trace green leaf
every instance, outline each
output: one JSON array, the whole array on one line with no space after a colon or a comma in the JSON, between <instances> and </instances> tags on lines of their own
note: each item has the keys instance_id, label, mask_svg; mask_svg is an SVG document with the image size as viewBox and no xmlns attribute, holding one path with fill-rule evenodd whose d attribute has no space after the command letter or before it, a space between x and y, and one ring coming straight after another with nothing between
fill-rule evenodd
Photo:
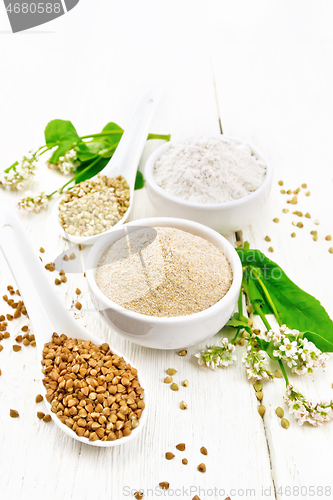
<instances>
[{"instance_id":1,"label":"green leaf","mask_svg":"<svg viewBox=\"0 0 333 500\"><path fill-rule=\"evenodd\" d=\"M16 166L20 165L19 164L19 162L17 161L15 162L11 165L11 166L4 170L4 173L9 173L10 170L13 169L16 171Z\"/></svg>"},{"instance_id":2,"label":"green leaf","mask_svg":"<svg viewBox=\"0 0 333 500\"><path fill-rule=\"evenodd\" d=\"M91 178L92 177L98 174L106 165L109 161L109 159L107 158L100 158L98 161L89 168L89 162L81 164L77 169L75 177L75 184L79 184L78 183Z\"/></svg>"},{"instance_id":3,"label":"green leaf","mask_svg":"<svg viewBox=\"0 0 333 500\"><path fill-rule=\"evenodd\" d=\"M82 164L96 158L96 153L93 153L89 151L83 152L84 151L79 151L77 154L78 158Z\"/></svg>"},{"instance_id":4,"label":"green leaf","mask_svg":"<svg viewBox=\"0 0 333 500\"><path fill-rule=\"evenodd\" d=\"M135 183L134 190L138 190L143 188L145 183L145 181L142 172L138 170L136 174L136 178Z\"/></svg>"},{"instance_id":5,"label":"green leaf","mask_svg":"<svg viewBox=\"0 0 333 500\"><path fill-rule=\"evenodd\" d=\"M237 312L233 314L233 315L226 324L226 326L228 326L236 328L245 328L249 327L248 318L244 317L244 316Z\"/></svg>"},{"instance_id":6,"label":"green leaf","mask_svg":"<svg viewBox=\"0 0 333 500\"><path fill-rule=\"evenodd\" d=\"M164 140L166 141L170 141L171 137L171 135L170 134L166 135L158 134L149 134L147 140L156 139Z\"/></svg>"},{"instance_id":7,"label":"green leaf","mask_svg":"<svg viewBox=\"0 0 333 500\"><path fill-rule=\"evenodd\" d=\"M49 122L46 127L44 132L46 145L50 148L58 146L52 155L50 159L50 163L56 163L59 159L62 156L70 149L76 145L81 142L81 140L77 133L76 129L70 121L56 119Z\"/></svg>"},{"instance_id":8,"label":"green leaf","mask_svg":"<svg viewBox=\"0 0 333 500\"><path fill-rule=\"evenodd\" d=\"M106 146L102 151L101 149L100 154L103 158L107 158L110 159L113 155L119 143L118 142L111 145L106 145Z\"/></svg>"},{"instance_id":9,"label":"green leaf","mask_svg":"<svg viewBox=\"0 0 333 500\"><path fill-rule=\"evenodd\" d=\"M46 127L44 132L46 145L52 148L60 144L62 141L71 139L73 143L76 142L80 142L80 138L77 133L76 129L70 121L56 119L49 122Z\"/></svg>"},{"instance_id":10,"label":"green leaf","mask_svg":"<svg viewBox=\"0 0 333 500\"><path fill-rule=\"evenodd\" d=\"M109 122L102 130L103 132L108 131L119 131L121 133L125 132L124 131L120 126L113 122Z\"/></svg>"},{"instance_id":11,"label":"green leaf","mask_svg":"<svg viewBox=\"0 0 333 500\"><path fill-rule=\"evenodd\" d=\"M247 266L249 271L252 269L257 272L252 272L251 277L256 279L253 275L257 273L265 287L267 292L277 311L282 322L290 328L306 332L305 336L313 341L318 348L324 352L329 352L333 351L333 323L326 311L317 299L304 291L291 281L280 267L268 258L258 250L242 249L237 249L238 254L244 267ZM269 301L258 280L256 286L261 288L261 292L264 293L266 300Z\"/></svg>"},{"instance_id":12,"label":"green leaf","mask_svg":"<svg viewBox=\"0 0 333 500\"><path fill-rule=\"evenodd\" d=\"M264 314L271 314L272 311L267 302L265 296L262 291L257 285L257 281L252 278L251 273L249 273L245 270L244 274L247 279L247 293L250 299L251 303L257 302L260 308ZM252 314L258 314L254 309Z\"/></svg>"},{"instance_id":13,"label":"green leaf","mask_svg":"<svg viewBox=\"0 0 333 500\"><path fill-rule=\"evenodd\" d=\"M272 340L271 342L269 342L265 350L270 358L275 361L278 361L278 357L277 359L273 354L273 353L276 349Z\"/></svg>"},{"instance_id":14,"label":"green leaf","mask_svg":"<svg viewBox=\"0 0 333 500\"><path fill-rule=\"evenodd\" d=\"M261 350L265 351L272 360L277 361L277 358L273 355L273 351L277 349L275 347L273 341L269 342L264 340L257 336L255 338L259 345Z\"/></svg>"},{"instance_id":15,"label":"green leaf","mask_svg":"<svg viewBox=\"0 0 333 500\"><path fill-rule=\"evenodd\" d=\"M119 132L117 133L104 136L103 137L103 142L109 146L115 144L119 143L120 140L124 132L124 130L114 122L110 122L103 128L102 132ZM101 141L101 138L96 139Z\"/></svg>"},{"instance_id":16,"label":"green leaf","mask_svg":"<svg viewBox=\"0 0 333 500\"><path fill-rule=\"evenodd\" d=\"M49 163L54 164L58 162L60 158L60 157L64 156L66 152L74 147L77 143L78 142L73 142L73 139L66 139L59 143L59 145L55 151L54 151L49 160Z\"/></svg>"},{"instance_id":17,"label":"green leaf","mask_svg":"<svg viewBox=\"0 0 333 500\"><path fill-rule=\"evenodd\" d=\"M307 338L308 340L312 342L323 352L333 352L333 342L332 342L321 335L317 333L308 331L303 333L303 336Z\"/></svg>"},{"instance_id":18,"label":"green leaf","mask_svg":"<svg viewBox=\"0 0 333 500\"><path fill-rule=\"evenodd\" d=\"M225 326L228 326L233 328L237 328L237 331L232 341L233 344L235 344L237 337L242 329L246 330L251 336L251 329L248 323L248 318L244 317L241 313L237 312L236 311L226 324ZM222 328L220 331L224 330Z\"/></svg>"},{"instance_id":19,"label":"green leaf","mask_svg":"<svg viewBox=\"0 0 333 500\"><path fill-rule=\"evenodd\" d=\"M81 142L76 149L77 149L77 154L78 158L81 162L85 162L90 160L97 157L95 156L101 152L105 147L105 144L100 142L87 143Z\"/></svg>"}]
</instances>

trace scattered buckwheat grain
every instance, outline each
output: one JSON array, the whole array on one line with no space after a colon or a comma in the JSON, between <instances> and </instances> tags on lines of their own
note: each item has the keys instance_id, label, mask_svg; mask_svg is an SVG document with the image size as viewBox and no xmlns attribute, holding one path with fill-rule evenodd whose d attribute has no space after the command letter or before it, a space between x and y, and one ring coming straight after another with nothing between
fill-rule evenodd
<instances>
[{"instance_id":1,"label":"scattered buckwheat grain","mask_svg":"<svg viewBox=\"0 0 333 500\"><path fill-rule=\"evenodd\" d=\"M159 486L163 489L168 490L169 488L169 483L165 481L160 483L159 482Z\"/></svg>"}]
</instances>

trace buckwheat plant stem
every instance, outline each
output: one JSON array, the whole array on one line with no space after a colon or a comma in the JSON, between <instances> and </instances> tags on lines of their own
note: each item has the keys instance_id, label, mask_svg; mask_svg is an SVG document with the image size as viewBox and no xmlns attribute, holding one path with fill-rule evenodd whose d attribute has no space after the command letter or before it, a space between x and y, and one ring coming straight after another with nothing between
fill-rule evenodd
<instances>
[{"instance_id":1,"label":"buckwheat plant stem","mask_svg":"<svg viewBox=\"0 0 333 500\"><path fill-rule=\"evenodd\" d=\"M256 313L259 315L268 331L270 331L271 327L265 315L262 311L259 304L255 302L251 304ZM288 377L286 373L286 371L282 361L278 360L279 366L280 364L281 371L285 380L287 387L289 383Z\"/></svg>"},{"instance_id":2,"label":"buckwheat plant stem","mask_svg":"<svg viewBox=\"0 0 333 500\"><path fill-rule=\"evenodd\" d=\"M268 291L266 287L260 277L260 275L256 269L251 266L249 266L251 270L251 273L253 273L259 283L270 306L274 314L279 325L280 326L282 326L282 323L280 317L271 297L270 296Z\"/></svg>"},{"instance_id":3,"label":"buckwheat plant stem","mask_svg":"<svg viewBox=\"0 0 333 500\"><path fill-rule=\"evenodd\" d=\"M238 311L240 315L243 315L243 300L242 302L243 296L243 292L242 285L241 287L238 300ZM243 328L239 327L237 330L235 335L231 342L234 345L236 341L241 329Z\"/></svg>"},{"instance_id":4,"label":"buckwheat plant stem","mask_svg":"<svg viewBox=\"0 0 333 500\"><path fill-rule=\"evenodd\" d=\"M271 330L271 327L265 315L262 311L258 302L253 302L252 305L253 310L259 315L268 331Z\"/></svg>"},{"instance_id":5,"label":"buckwheat plant stem","mask_svg":"<svg viewBox=\"0 0 333 500\"><path fill-rule=\"evenodd\" d=\"M50 199L54 194L59 193L63 193L64 188L71 183L79 176L85 173L91 169L101 158L102 157L99 154L95 155L96 159L91 163L83 170L79 172L75 175L66 183L60 188L56 190L48 195L46 196ZM114 145L106 150L105 153L111 151L112 149L116 149L116 145Z\"/></svg>"},{"instance_id":6,"label":"buckwheat plant stem","mask_svg":"<svg viewBox=\"0 0 333 500\"><path fill-rule=\"evenodd\" d=\"M280 360L278 360L281 370L282 373L286 383L286 386L290 385L289 384L289 380L287 375L286 372L285 368L282 361Z\"/></svg>"}]
</instances>

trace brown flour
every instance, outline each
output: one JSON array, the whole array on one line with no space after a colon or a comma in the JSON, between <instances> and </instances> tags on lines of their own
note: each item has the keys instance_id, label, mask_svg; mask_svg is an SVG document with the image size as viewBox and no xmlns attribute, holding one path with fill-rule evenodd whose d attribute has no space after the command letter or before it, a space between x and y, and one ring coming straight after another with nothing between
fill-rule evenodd
<instances>
[{"instance_id":1,"label":"brown flour","mask_svg":"<svg viewBox=\"0 0 333 500\"><path fill-rule=\"evenodd\" d=\"M100 261L96 273L96 283L100 290L112 301L128 309L145 315L167 317L188 315L202 311L210 307L222 298L230 288L232 281L232 270L229 262L221 250L203 238L181 230L162 227L164 228L144 228L133 233L128 237L120 239L107 250Z\"/></svg>"}]
</instances>

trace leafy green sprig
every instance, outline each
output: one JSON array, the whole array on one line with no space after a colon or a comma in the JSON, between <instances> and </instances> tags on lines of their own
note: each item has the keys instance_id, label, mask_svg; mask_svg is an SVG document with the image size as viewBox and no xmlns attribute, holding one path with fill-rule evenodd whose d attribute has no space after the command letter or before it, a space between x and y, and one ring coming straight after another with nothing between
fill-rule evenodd
<instances>
[{"instance_id":1,"label":"leafy green sprig","mask_svg":"<svg viewBox=\"0 0 333 500\"><path fill-rule=\"evenodd\" d=\"M48 166L66 174L72 173L71 178L61 187L48 194L42 193L47 202L57 193L62 193L67 186L73 183L77 184L94 176L100 172L110 160L115 152L124 132L120 126L113 122L108 123L101 132L89 135L79 136L73 124L69 121L56 119L49 122L44 130L45 144L32 154L33 161L29 159L30 177L20 167L20 162L17 161L4 171L0 185L12 189L22 188L24 181L31 177L32 172L36 165L36 160L46 153L51 151L51 155L48 160ZM138 170L134 189L141 189L144 185L144 179L142 173ZM170 135L149 134L146 140L155 139L170 140ZM23 164L26 170L27 161L26 156ZM23 199L20 206L25 206ZM30 203L33 198L29 197Z\"/></svg>"},{"instance_id":2,"label":"leafy green sprig","mask_svg":"<svg viewBox=\"0 0 333 500\"><path fill-rule=\"evenodd\" d=\"M250 249L248 244L245 244L243 249L236 249L243 266L243 285L251 303L254 313L261 317L267 329L271 329L264 315L273 314L279 325L286 325L291 329L296 329L301 332L303 337L314 343L322 352L333 352L333 322L324 308L316 298L304 291L289 279L282 269L258 250Z\"/></svg>"},{"instance_id":3,"label":"leafy green sprig","mask_svg":"<svg viewBox=\"0 0 333 500\"><path fill-rule=\"evenodd\" d=\"M231 344L236 345L239 334L243 332L242 337L247 343L247 348L242 358L246 368L248 378L255 382L265 378L272 379L274 375L270 372L268 362L269 358L279 364L287 389L284 399L289 408L289 412L294 414L300 426L306 421L315 426L333 419L333 401L327 403L323 402L314 404L310 402L290 384L287 373L287 366L296 374L312 373L320 367L325 367L325 363L328 358L326 352L333 352L333 323L325 310L318 300L301 289L290 280L279 266L257 250L251 250L246 242L243 249L237 249L243 268L243 276L241 289L238 302L238 312L228 321L227 325L236 329L236 333ZM252 328L249 318L245 317L243 313L243 291L248 298L253 314L260 317L267 331L263 332ZM274 315L279 328L272 328L266 315ZM201 360L205 359L206 352L201 352ZM211 351L216 346L210 346Z\"/></svg>"}]
</instances>

